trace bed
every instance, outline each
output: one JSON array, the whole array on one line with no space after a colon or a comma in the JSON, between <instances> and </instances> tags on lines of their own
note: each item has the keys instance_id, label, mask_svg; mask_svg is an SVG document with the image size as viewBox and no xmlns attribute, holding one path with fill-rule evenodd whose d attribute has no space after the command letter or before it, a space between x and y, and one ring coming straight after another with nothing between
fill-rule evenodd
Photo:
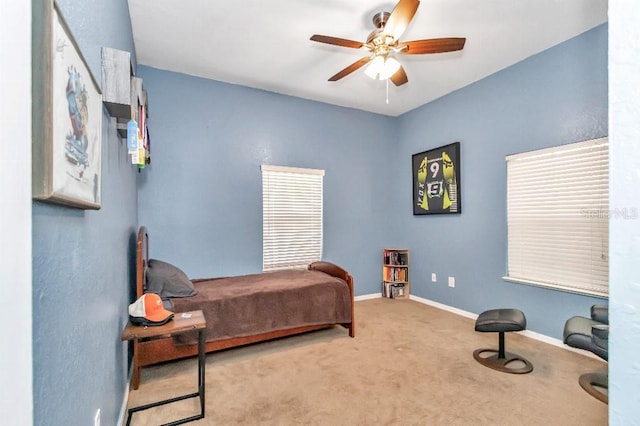
<instances>
[{"instance_id":1,"label":"bed","mask_svg":"<svg viewBox=\"0 0 640 426\"><path fill-rule=\"evenodd\" d=\"M149 239L146 227L142 226L138 231L136 253L136 298L149 291L160 293L167 308L176 313L202 309L207 322L206 343L206 353L340 325L346 328L350 337L354 337L354 299L353 278L346 270L330 262L312 262L306 270L289 270L230 277L198 279L189 280L185 274L181 279L190 281L183 286L191 286L191 290L182 287L172 293L157 289L160 271L167 277L165 262L149 258ZM197 342L194 338L168 338L146 341L134 341L132 387L138 389L141 367L197 355ZM176 275L182 272L173 267L170 276L172 282L177 280Z\"/></svg>"}]
</instances>

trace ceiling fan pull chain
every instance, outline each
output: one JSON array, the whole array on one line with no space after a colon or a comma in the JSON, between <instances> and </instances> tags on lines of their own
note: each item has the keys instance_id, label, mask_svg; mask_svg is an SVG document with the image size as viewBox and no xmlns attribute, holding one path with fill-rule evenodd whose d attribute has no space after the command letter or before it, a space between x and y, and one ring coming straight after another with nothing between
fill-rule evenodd
<instances>
[{"instance_id":1,"label":"ceiling fan pull chain","mask_svg":"<svg viewBox=\"0 0 640 426\"><path fill-rule=\"evenodd\" d=\"M386 79L386 104L389 104L389 79Z\"/></svg>"}]
</instances>

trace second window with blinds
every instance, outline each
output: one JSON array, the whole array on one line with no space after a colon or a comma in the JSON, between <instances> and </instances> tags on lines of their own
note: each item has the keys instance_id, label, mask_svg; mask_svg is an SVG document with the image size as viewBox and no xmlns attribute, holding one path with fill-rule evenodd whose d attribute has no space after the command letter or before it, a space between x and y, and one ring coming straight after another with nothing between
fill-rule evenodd
<instances>
[{"instance_id":1,"label":"second window with blinds","mask_svg":"<svg viewBox=\"0 0 640 426\"><path fill-rule=\"evenodd\" d=\"M608 223L611 212L609 208L608 167L608 139L604 138L507 156L507 190L508 260L506 280L542 286L566 291L606 297L608 293Z\"/></svg>"},{"instance_id":2,"label":"second window with blinds","mask_svg":"<svg viewBox=\"0 0 640 426\"><path fill-rule=\"evenodd\" d=\"M311 262L321 260L323 244L323 182L324 170L262 165L263 195L263 271L272 271L286 269L305 269Z\"/></svg>"}]
</instances>

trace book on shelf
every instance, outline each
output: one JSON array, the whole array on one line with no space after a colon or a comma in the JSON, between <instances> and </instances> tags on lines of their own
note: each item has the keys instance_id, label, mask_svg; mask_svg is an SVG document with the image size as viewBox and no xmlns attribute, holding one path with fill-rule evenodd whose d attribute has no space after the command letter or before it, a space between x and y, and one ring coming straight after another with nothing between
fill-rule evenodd
<instances>
[{"instance_id":1,"label":"book on shelf","mask_svg":"<svg viewBox=\"0 0 640 426\"><path fill-rule=\"evenodd\" d=\"M402 282L401 284L393 284L391 287L391 298L405 297L404 296L404 290L405 286Z\"/></svg>"},{"instance_id":2,"label":"book on shelf","mask_svg":"<svg viewBox=\"0 0 640 426\"><path fill-rule=\"evenodd\" d=\"M384 250L384 263L387 265L407 265L408 263L407 253L399 251L393 250Z\"/></svg>"},{"instance_id":3,"label":"book on shelf","mask_svg":"<svg viewBox=\"0 0 640 426\"><path fill-rule=\"evenodd\" d=\"M384 275L383 279L386 281L407 281L407 272L406 268L400 268L385 266L384 269Z\"/></svg>"},{"instance_id":4,"label":"book on shelf","mask_svg":"<svg viewBox=\"0 0 640 426\"><path fill-rule=\"evenodd\" d=\"M392 298L400 298L404 297L405 293L405 283L396 283L384 281L382 287L382 293L383 297Z\"/></svg>"}]
</instances>

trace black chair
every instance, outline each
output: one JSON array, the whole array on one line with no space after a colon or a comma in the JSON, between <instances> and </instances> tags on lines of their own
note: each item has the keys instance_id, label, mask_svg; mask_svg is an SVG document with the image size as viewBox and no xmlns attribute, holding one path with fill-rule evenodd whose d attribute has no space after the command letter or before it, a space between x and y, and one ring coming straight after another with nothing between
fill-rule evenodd
<instances>
[{"instance_id":1,"label":"black chair","mask_svg":"<svg viewBox=\"0 0 640 426\"><path fill-rule=\"evenodd\" d=\"M591 318L579 316L575 316L571 318L565 323L564 332L564 343L572 347L589 351L603 359L608 361L608 335L609 331L608 306L604 305L593 305L591 308ZM580 376L579 381L581 387L591 395L603 402L608 404L608 375L607 368L600 371L584 374Z\"/></svg>"}]
</instances>

